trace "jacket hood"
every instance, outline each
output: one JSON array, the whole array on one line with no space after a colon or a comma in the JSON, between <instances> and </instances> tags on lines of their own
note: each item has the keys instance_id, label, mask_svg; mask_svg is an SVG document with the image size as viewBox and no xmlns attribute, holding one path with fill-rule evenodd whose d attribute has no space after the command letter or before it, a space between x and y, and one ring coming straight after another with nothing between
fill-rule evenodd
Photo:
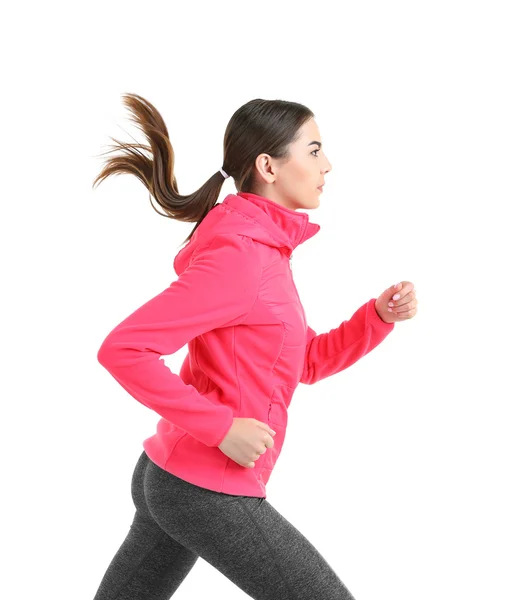
<instances>
[{"instance_id":1,"label":"jacket hood","mask_svg":"<svg viewBox=\"0 0 507 600\"><path fill-rule=\"evenodd\" d=\"M263 196L245 192L227 195L221 203L217 203L207 214L194 233L191 239L176 255L173 265L178 276L187 268L193 254L197 248L207 244L218 234L233 233L244 235L260 243L278 248L289 257L296 247L315 235L320 229L320 225L310 222L308 214L285 207Z\"/></svg>"}]
</instances>

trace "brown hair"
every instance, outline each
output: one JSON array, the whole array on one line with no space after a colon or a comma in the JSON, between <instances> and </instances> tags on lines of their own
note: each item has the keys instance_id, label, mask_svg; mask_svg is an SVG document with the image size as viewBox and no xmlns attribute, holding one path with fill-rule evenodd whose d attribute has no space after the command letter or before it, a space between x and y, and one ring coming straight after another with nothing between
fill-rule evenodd
<instances>
[{"instance_id":1,"label":"brown hair","mask_svg":"<svg viewBox=\"0 0 507 600\"><path fill-rule=\"evenodd\" d=\"M166 126L160 114L150 102L136 94L123 94L124 103L133 115L133 121L148 138L149 146L137 143L126 144L110 138L119 145L113 147L113 151L119 148L125 152L117 156L109 157L93 183L92 188L114 173L129 173L135 175L147 188L150 194L150 202L157 213L169 218L187 222L196 222L196 225L183 243L188 242L200 223L217 202L224 178L219 169L196 191L188 195L180 195L174 173L174 152ZM290 159L289 145L297 139L300 127L315 114L310 109L299 103L280 100L254 99L241 106L232 116L225 130L223 170L233 178L238 192L251 192L255 181L255 159L263 152L283 161ZM151 200L152 195L164 212L158 211ZM146 156L141 150L151 152L151 157Z\"/></svg>"}]
</instances>

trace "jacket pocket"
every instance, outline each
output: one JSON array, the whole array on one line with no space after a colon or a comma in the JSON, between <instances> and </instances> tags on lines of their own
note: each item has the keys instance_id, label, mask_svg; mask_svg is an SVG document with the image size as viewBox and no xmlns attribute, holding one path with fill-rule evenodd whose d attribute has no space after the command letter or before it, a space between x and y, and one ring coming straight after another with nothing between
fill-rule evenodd
<instances>
[{"instance_id":1,"label":"jacket pocket","mask_svg":"<svg viewBox=\"0 0 507 600\"><path fill-rule=\"evenodd\" d=\"M290 401L290 399L295 389L285 384L277 384L274 389L270 400L267 419L269 424L284 428L286 428L288 420L288 409L287 407ZM272 428L276 431L276 427Z\"/></svg>"},{"instance_id":2,"label":"jacket pocket","mask_svg":"<svg viewBox=\"0 0 507 600\"><path fill-rule=\"evenodd\" d=\"M261 470L272 470L276 462L284 441L288 418L288 412L286 402L294 391L292 387L278 383L274 388L268 408L267 417L267 423L277 434L273 437L274 445L272 448L268 448L265 453L265 458Z\"/></svg>"}]
</instances>

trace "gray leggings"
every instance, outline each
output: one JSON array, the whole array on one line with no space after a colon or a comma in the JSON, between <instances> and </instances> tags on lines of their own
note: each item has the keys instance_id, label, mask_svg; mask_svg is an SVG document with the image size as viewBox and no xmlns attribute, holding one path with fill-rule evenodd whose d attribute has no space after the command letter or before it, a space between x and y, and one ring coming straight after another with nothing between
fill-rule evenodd
<instances>
[{"instance_id":1,"label":"gray leggings","mask_svg":"<svg viewBox=\"0 0 507 600\"><path fill-rule=\"evenodd\" d=\"M131 489L136 512L129 532L113 558L103 577L94 600L165 600L172 597L200 556L251 597L258 600L355 600L351 594L328 563L312 544L264 498L223 494L193 485L164 470L151 461L143 449L134 470ZM217 597L211 592L206 598Z\"/></svg>"}]
</instances>

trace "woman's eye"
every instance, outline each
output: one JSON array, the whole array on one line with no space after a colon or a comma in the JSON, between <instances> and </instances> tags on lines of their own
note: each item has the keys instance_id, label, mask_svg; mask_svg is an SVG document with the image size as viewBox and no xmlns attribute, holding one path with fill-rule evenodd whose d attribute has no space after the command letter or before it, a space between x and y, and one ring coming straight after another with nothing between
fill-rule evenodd
<instances>
[{"instance_id":1,"label":"woman's eye","mask_svg":"<svg viewBox=\"0 0 507 600\"><path fill-rule=\"evenodd\" d=\"M320 150L321 149L317 149L311 152L313 154L315 152L319 152ZM317 156L316 154L315 156Z\"/></svg>"}]
</instances>

